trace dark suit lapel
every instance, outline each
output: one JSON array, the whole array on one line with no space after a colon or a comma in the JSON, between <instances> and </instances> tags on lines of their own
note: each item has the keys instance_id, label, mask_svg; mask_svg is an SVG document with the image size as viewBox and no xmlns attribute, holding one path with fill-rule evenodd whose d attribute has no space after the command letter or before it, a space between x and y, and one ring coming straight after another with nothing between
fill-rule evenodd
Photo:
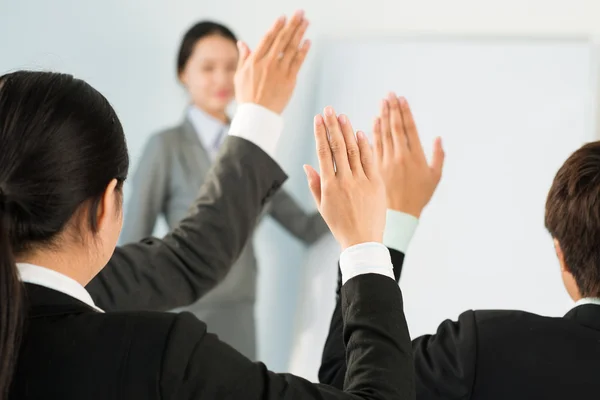
<instances>
[{"instance_id":1,"label":"dark suit lapel","mask_svg":"<svg viewBox=\"0 0 600 400\"><path fill-rule=\"evenodd\" d=\"M576 307L569 311L563 318L574 320L581 324L589 328L600 331L600 305L592 304L585 304Z\"/></svg>"},{"instance_id":2,"label":"dark suit lapel","mask_svg":"<svg viewBox=\"0 0 600 400\"><path fill-rule=\"evenodd\" d=\"M195 178L202 182L211 165L210 157L207 151L203 146L198 135L190 121L186 118L180 127L181 132L185 139L182 143L182 146L180 154L182 155L182 163L188 175Z\"/></svg>"},{"instance_id":3,"label":"dark suit lapel","mask_svg":"<svg viewBox=\"0 0 600 400\"><path fill-rule=\"evenodd\" d=\"M52 316L70 314L85 313L89 312L93 313L98 312L84 303L70 296L46 287L28 283L25 283L25 301L29 309L29 317L32 318L48 316Z\"/></svg>"}]
</instances>

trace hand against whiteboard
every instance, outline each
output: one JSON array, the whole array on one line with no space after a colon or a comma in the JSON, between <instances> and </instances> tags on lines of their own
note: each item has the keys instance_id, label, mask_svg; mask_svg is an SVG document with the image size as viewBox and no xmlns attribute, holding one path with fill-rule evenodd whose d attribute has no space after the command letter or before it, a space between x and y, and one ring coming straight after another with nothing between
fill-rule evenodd
<instances>
[{"instance_id":1,"label":"hand against whiteboard","mask_svg":"<svg viewBox=\"0 0 600 400\"><path fill-rule=\"evenodd\" d=\"M280 17L262 39L254 52L251 52L246 44L238 41L239 59L235 79L236 100L239 104L246 103L253 103L258 104L279 114L283 111L290 99L296 84L297 74L304 61L311 44L308 40L301 42L309 24L302 11L297 11L287 23L285 17Z\"/></svg>"},{"instance_id":2,"label":"hand against whiteboard","mask_svg":"<svg viewBox=\"0 0 600 400\"><path fill-rule=\"evenodd\" d=\"M386 189L387 207L392 210L401 211L419 217L423 209L430 200L441 178L444 159L444 154L440 137L435 140L432 161L428 164L420 142L418 132L408 102L403 98L398 98L392 93L382 101L380 115L375 121L373 129L375 159L384 181Z\"/></svg>"},{"instance_id":3,"label":"hand against whiteboard","mask_svg":"<svg viewBox=\"0 0 600 400\"><path fill-rule=\"evenodd\" d=\"M386 205L384 184L376 167L372 151L364 133L358 132L356 138L350 122L345 115L337 116L331 107L326 107L324 116L316 115L314 122L314 129L321 176L310 166L304 166L310 188L318 208L334 236L343 249L360 243L371 242L382 242L385 223Z\"/></svg>"}]
</instances>

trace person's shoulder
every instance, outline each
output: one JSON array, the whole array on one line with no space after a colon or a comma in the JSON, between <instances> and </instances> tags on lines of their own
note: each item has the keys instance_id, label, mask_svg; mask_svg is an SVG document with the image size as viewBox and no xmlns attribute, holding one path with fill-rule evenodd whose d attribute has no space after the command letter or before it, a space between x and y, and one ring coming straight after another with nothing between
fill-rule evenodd
<instances>
[{"instance_id":1,"label":"person's shoulder","mask_svg":"<svg viewBox=\"0 0 600 400\"><path fill-rule=\"evenodd\" d=\"M121 311L117 312L99 313L93 315L87 314L88 318L93 319L106 325L126 328L130 333L134 334L138 332L144 332L150 335L166 335L178 318L178 314L165 312L137 311Z\"/></svg>"},{"instance_id":2,"label":"person's shoulder","mask_svg":"<svg viewBox=\"0 0 600 400\"><path fill-rule=\"evenodd\" d=\"M178 123L180 124L173 125L159 130L154 133L151 137L156 137L166 139L183 135L185 130L184 127L184 123Z\"/></svg>"},{"instance_id":3,"label":"person's shoulder","mask_svg":"<svg viewBox=\"0 0 600 400\"><path fill-rule=\"evenodd\" d=\"M536 321L537 322L547 322L556 320L557 318L543 316L538 314L521 310L497 309L495 310L471 310L466 313L472 313L473 317L477 322L479 324L502 324L513 320L515 323Z\"/></svg>"},{"instance_id":4,"label":"person's shoulder","mask_svg":"<svg viewBox=\"0 0 600 400\"><path fill-rule=\"evenodd\" d=\"M509 341L511 337L520 337L536 335L536 332L549 334L557 329L565 323L565 319L560 317L553 317L545 316L530 312L519 310L479 310L475 311L471 311L473 320L480 338L496 338Z\"/></svg>"},{"instance_id":5,"label":"person's shoulder","mask_svg":"<svg viewBox=\"0 0 600 400\"><path fill-rule=\"evenodd\" d=\"M150 135L149 140L167 142L172 141L173 139L182 137L184 134L184 129L182 124L178 124L164 128L154 132Z\"/></svg>"},{"instance_id":6,"label":"person's shoulder","mask_svg":"<svg viewBox=\"0 0 600 400\"><path fill-rule=\"evenodd\" d=\"M157 131L149 136L146 143L146 153L163 153L172 151L176 151L178 144L186 134L182 124L173 126Z\"/></svg>"},{"instance_id":7,"label":"person's shoulder","mask_svg":"<svg viewBox=\"0 0 600 400\"><path fill-rule=\"evenodd\" d=\"M143 337L144 339L143 343L153 343L153 346L160 346L167 347L169 342L177 342L196 341L201 338L206 334L206 325L195 317L192 313L184 312L180 313L140 311L141 312L111 312L103 314L85 314L91 325L101 326L106 332L121 333L124 339L128 337L133 339Z\"/></svg>"}]
</instances>

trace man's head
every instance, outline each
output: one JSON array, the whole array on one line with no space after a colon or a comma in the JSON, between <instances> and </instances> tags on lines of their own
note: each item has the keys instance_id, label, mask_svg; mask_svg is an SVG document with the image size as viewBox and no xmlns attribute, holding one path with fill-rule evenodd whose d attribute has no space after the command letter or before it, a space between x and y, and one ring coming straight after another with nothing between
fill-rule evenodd
<instances>
[{"instance_id":1,"label":"man's head","mask_svg":"<svg viewBox=\"0 0 600 400\"><path fill-rule=\"evenodd\" d=\"M569 295L575 300L585 297L600 297L600 141L587 144L572 154L558 171L548 195L546 204L545 225L554 240L556 252L560 262L563 280Z\"/></svg>"}]
</instances>

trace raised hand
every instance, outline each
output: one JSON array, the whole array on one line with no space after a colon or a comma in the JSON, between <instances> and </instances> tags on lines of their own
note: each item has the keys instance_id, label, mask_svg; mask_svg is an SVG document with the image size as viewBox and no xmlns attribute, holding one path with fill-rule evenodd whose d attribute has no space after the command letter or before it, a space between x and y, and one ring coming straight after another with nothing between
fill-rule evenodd
<instances>
[{"instance_id":1,"label":"raised hand","mask_svg":"<svg viewBox=\"0 0 600 400\"><path fill-rule=\"evenodd\" d=\"M408 102L402 97L398 98L392 93L382 101L380 115L375 121L373 129L374 137L373 144L376 162L386 187L387 207L392 210L401 211L419 218L423 209L430 200L441 178L444 159L444 151L439 137L435 140L432 161L428 164L422 148L418 132Z\"/></svg>"},{"instance_id":2,"label":"raised hand","mask_svg":"<svg viewBox=\"0 0 600 400\"><path fill-rule=\"evenodd\" d=\"M280 17L262 39L256 49L252 53L244 42L237 42L240 53L235 79L236 100L239 104L246 103L255 103L280 114L288 103L296 84L297 75L307 55L310 45L308 40L301 41L308 26L308 22L304 17L303 11L298 11L286 22L286 17Z\"/></svg>"},{"instance_id":3,"label":"raised hand","mask_svg":"<svg viewBox=\"0 0 600 400\"><path fill-rule=\"evenodd\" d=\"M331 106L324 109L324 117L318 114L314 120L314 129L321 176L311 167L305 166L309 186L319 210L334 236L343 249L361 243L382 241L385 224L386 205L384 184L376 167L371 149L364 133L358 132L356 138L350 122L345 115L337 116Z\"/></svg>"}]
</instances>

